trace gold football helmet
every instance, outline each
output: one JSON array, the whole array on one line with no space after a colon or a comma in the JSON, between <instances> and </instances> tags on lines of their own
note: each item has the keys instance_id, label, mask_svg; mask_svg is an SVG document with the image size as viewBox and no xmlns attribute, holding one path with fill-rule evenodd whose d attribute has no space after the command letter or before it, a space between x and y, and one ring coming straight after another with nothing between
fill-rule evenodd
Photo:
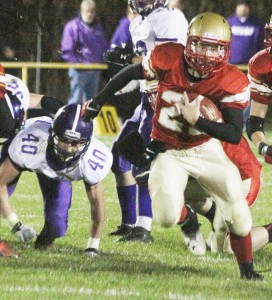
<instances>
[{"instance_id":1,"label":"gold football helmet","mask_svg":"<svg viewBox=\"0 0 272 300\"><path fill-rule=\"evenodd\" d=\"M267 52L271 55L272 55L272 16L271 14L270 23L268 24L266 24L264 29L265 33L265 37L264 42Z\"/></svg>"},{"instance_id":2,"label":"gold football helmet","mask_svg":"<svg viewBox=\"0 0 272 300\"><path fill-rule=\"evenodd\" d=\"M189 25L187 35L187 41L184 53L187 63L201 75L206 75L219 70L227 63L230 53L231 29L227 21L221 16L215 13L207 12L206 13L202 13L193 18Z\"/></svg>"}]
</instances>

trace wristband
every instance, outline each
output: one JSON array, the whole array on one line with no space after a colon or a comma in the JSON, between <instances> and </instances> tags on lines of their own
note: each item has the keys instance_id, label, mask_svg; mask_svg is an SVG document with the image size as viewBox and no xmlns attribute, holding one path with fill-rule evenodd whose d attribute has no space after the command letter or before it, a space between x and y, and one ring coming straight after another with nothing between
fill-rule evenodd
<instances>
[{"instance_id":1,"label":"wristband","mask_svg":"<svg viewBox=\"0 0 272 300\"><path fill-rule=\"evenodd\" d=\"M42 109L50 113L55 114L60 108L64 106L64 103L58 99L56 98L44 95L41 99L41 105Z\"/></svg>"},{"instance_id":2,"label":"wristband","mask_svg":"<svg viewBox=\"0 0 272 300\"><path fill-rule=\"evenodd\" d=\"M264 156L267 150L268 146L266 143L262 142L261 142L258 147L258 153L263 156L263 154Z\"/></svg>"},{"instance_id":3,"label":"wristband","mask_svg":"<svg viewBox=\"0 0 272 300\"><path fill-rule=\"evenodd\" d=\"M11 232L14 234L19 231L21 230L22 224L21 222L18 222L12 227Z\"/></svg>"},{"instance_id":4,"label":"wristband","mask_svg":"<svg viewBox=\"0 0 272 300\"><path fill-rule=\"evenodd\" d=\"M11 228L13 228L15 224L16 225L19 221L19 220L15 212L12 212L9 216L5 218L6 221L10 227Z\"/></svg>"},{"instance_id":5,"label":"wristband","mask_svg":"<svg viewBox=\"0 0 272 300\"><path fill-rule=\"evenodd\" d=\"M89 248L94 248L98 250L100 241L100 238L95 238L89 237L88 239L86 248L88 249Z\"/></svg>"}]
</instances>

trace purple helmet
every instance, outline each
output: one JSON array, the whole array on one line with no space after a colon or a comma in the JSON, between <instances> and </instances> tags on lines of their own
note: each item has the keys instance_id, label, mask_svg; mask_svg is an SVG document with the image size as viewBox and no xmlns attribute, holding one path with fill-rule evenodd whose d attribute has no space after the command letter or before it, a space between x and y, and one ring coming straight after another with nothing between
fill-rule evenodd
<instances>
[{"instance_id":1,"label":"purple helmet","mask_svg":"<svg viewBox=\"0 0 272 300\"><path fill-rule=\"evenodd\" d=\"M17 132L23 128L24 124L25 120L24 122L25 111L21 102L17 97L16 95L13 95L11 91L7 90L6 97L7 102L11 112L11 114L14 120L14 131L10 134L13 135L17 133Z\"/></svg>"},{"instance_id":2,"label":"purple helmet","mask_svg":"<svg viewBox=\"0 0 272 300\"><path fill-rule=\"evenodd\" d=\"M159 7L162 7L167 6L168 2L168 0L128 0L128 4L133 12L141 15L144 16L148 15L150 12Z\"/></svg>"},{"instance_id":3,"label":"purple helmet","mask_svg":"<svg viewBox=\"0 0 272 300\"><path fill-rule=\"evenodd\" d=\"M93 125L92 121L86 121L82 118L81 113L81 105L77 104L70 104L72 105L67 105L61 108L56 114L51 127L47 151L49 162L54 169L62 169L69 166L78 160L83 153L87 150L92 135L93 129ZM62 148L59 144L70 144L77 147L77 152L70 152Z\"/></svg>"}]
</instances>

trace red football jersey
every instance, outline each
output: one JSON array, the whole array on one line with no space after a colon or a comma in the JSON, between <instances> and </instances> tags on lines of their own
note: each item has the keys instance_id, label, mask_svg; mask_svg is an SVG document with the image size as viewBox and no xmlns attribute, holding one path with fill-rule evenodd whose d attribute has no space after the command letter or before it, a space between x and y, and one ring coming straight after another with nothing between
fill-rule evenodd
<instances>
[{"instance_id":1,"label":"red football jersey","mask_svg":"<svg viewBox=\"0 0 272 300\"><path fill-rule=\"evenodd\" d=\"M243 109L248 105L249 95L249 82L245 74L234 66L228 64L221 70L212 74L209 78L200 80L195 83L189 81L189 77L185 68L184 52L184 48L181 44L169 43L165 43L155 47L151 52L143 61L143 67L146 80L151 80L156 78L159 80L158 91L155 107L155 113L153 119L153 127L151 137L165 143L166 147L186 149L199 145L211 138L200 132L190 125L181 117L180 113L175 105L175 101L180 101L174 99L169 91L173 91L181 93L185 91L200 94L209 98L215 103L219 110L228 107L239 108Z\"/></svg>"},{"instance_id":2,"label":"red football jersey","mask_svg":"<svg viewBox=\"0 0 272 300\"><path fill-rule=\"evenodd\" d=\"M251 78L250 83L251 98L256 102L268 105L272 105L272 56L267 53L266 48L256 54L250 59L249 66L249 74Z\"/></svg>"},{"instance_id":3,"label":"red football jersey","mask_svg":"<svg viewBox=\"0 0 272 300\"><path fill-rule=\"evenodd\" d=\"M0 63L0 97L3 97L6 92L6 82L5 73L4 69Z\"/></svg>"},{"instance_id":4,"label":"red football jersey","mask_svg":"<svg viewBox=\"0 0 272 300\"><path fill-rule=\"evenodd\" d=\"M243 137L238 145L234 145L226 142L221 142L225 152L234 164L238 167L242 180L245 180L251 178L251 183L250 190L247 195L246 199L250 207L253 204L257 198L261 185L261 171L262 167L252 151L251 150L245 137Z\"/></svg>"}]
</instances>

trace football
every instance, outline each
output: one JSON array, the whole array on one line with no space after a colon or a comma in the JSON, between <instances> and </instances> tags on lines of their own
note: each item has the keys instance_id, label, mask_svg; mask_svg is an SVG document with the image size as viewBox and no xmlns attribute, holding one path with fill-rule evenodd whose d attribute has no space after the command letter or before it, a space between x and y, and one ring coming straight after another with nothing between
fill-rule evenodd
<instances>
[{"instance_id":1,"label":"football","mask_svg":"<svg viewBox=\"0 0 272 300\"><path fill-rule=\"evenodd\" d=\"M194 93L187 93L190 102L196 100L194 99L198 99L201 101L200 104L200 116L211 121L218 122L222 122L222 115L221 113L215 104L208 98L202 95L201 95Z\"/></svg>"}]
</instances>

